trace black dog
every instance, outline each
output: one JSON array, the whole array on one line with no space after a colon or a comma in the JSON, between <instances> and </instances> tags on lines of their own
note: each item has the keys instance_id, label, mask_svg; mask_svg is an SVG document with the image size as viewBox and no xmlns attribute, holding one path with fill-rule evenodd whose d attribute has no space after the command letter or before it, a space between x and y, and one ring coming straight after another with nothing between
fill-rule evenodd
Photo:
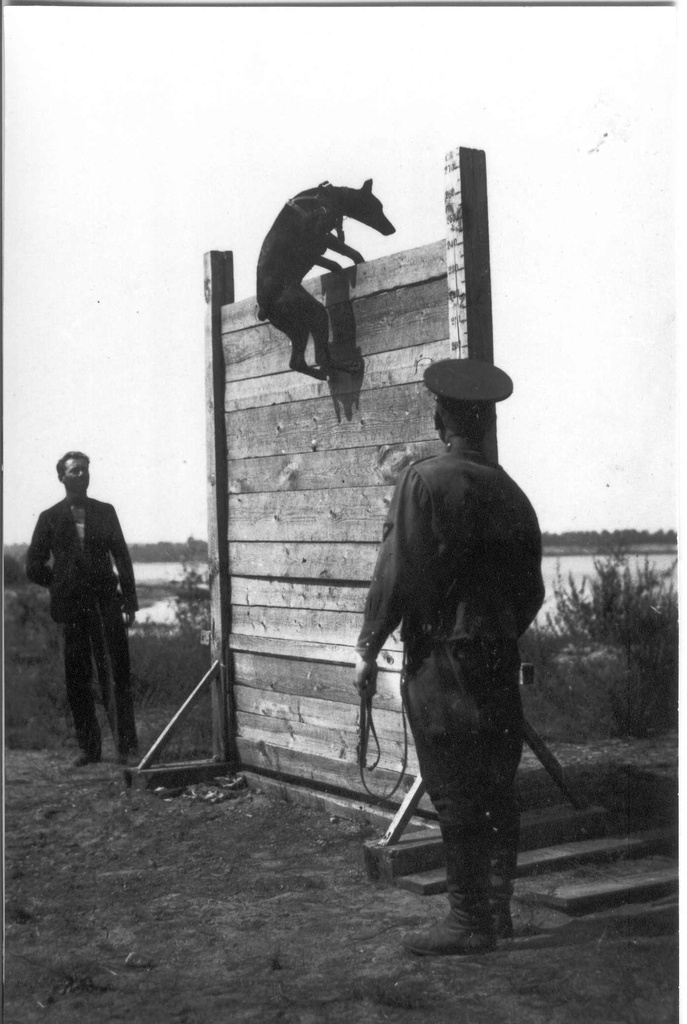
<instances>
[{"instance_id":1,"label":"black dog","mask_svg":"<svg viewBox=\"0 0 687 1024\"><path fill-rule=\"evenodd\" d=\"M372 194L372 179L368 179L361 189L334 186L326 182L315 188L304 191L286 203L264 240L257 264L257 285L258 319L268 319L291 340L292 352L289 367L322 380L336 372L337 366L333 361L328 349L329 325L325 308L305 290L301 283L304 276L316 265L330 271L342 270L342 266L322 255L329 249L358 263L365 262L360 253L345 244L342 223L344 217L351 217L388 236L396 230L383 213L382 203ZM309 366L304 358L309 335L313 337L316 366Z\"/></svg>"}]
</instances>

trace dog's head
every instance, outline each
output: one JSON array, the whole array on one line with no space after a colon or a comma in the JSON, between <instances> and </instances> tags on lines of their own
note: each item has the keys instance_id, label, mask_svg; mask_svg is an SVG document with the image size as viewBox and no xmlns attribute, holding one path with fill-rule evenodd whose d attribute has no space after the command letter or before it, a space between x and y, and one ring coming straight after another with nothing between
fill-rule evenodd
<instances>
[{"instance_id":1,"label":"dog's head","mask_svg":"<svg viewBox=\"0 0 687 1024\"><path fill-rule=\"evenodd\" d=\"M384 214L382 203L372 192L373 180L368 178L360 189L352 189L348 188L340 190L344 193L342 208L342 213L346 216L351 217L387 236L395 233L395 228Z\"/></svg>"}]
</instances>

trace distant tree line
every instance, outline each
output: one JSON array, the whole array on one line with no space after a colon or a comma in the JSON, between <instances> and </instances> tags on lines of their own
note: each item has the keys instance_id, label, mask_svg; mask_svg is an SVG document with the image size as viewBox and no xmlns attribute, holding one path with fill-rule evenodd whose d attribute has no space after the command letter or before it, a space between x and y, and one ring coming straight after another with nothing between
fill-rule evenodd
<instances>
[{"instance_id":1,"label":"distant tree line","mask_svg":"<svg viewBox=\"0 0 687 1024\"><path fill-rule=\"evenodd\" d=\"M593 553L603 553L635 548L675 547L677 543L677 534L675 530L661 530L652 532L645 530L626 529L611 531L569 531L561 533L552 533L544 532L542 536L544 548L586 549Z\"/></svg>"},{"instance_id":2,"label":"distant tree line","mask_svg":"<svg viewBox=\"0 0 687 1024\"><path fill-rule=\"evenodd\" d=\"M186 542L158 542L150 544L129 544L129 550L133 562L145 563L158 562L200 562L207 561L208 553L208 546L206 541L189 537Z\"/></svg>"},{"instance_id":3,"label":"distant tree line","mask_svg":"<svg viewBox=\"0 0 687 1024\"><path fill-rule=\"evenodd\" d=\"M164 541L145 544L129 544L129 550L133 562L143 563L158 562L183 562L187 563L207 561L208 553L207 542L190 537L184 542L168 542ZM20 563L24 564L28 548L27 544L4 545L4 556Z\"/></svg>"},{"instance_id":4,"label":"distant tree line","mask_svg":"<svg viewBox=\"0 0 687 1024\"><path fill-rule=\"evenodd\" d=\"M636 548L677 547L677 534L675 530L661 530L652 532L645 530L626 529L611 531L569 531L561 533L543 532L543 549L583 550L593 554L600 554ZM190 563L207 561L208 553L207 542L190 537L184 542L173 542L163 541L145 544L130 544L129 548L133 562L175 562ZM25 560L28 544L15 544L4 546L5 558L9 557L22 564Z\"/></svg>"}]
</instances>

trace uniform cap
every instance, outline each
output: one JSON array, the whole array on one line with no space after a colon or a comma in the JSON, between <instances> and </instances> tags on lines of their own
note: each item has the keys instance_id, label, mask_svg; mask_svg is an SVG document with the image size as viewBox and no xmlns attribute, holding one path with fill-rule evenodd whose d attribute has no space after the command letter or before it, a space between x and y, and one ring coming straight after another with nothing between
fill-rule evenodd
<instances>
[{"instance_id":1,"label":"uniform cap","mask_svg":"<svg viewBox=\"0 0 687 1024\"><path fill-rule=\"evenodd\" d=\"M507 374L492 364L480 360L463 358L465 359L444 359L433 363L424 371L424 381L428 389L440 399L448 401L474 402L479 401L501 401L509 397L513 391L513 382Z\"/></svg>"}]
</instances>

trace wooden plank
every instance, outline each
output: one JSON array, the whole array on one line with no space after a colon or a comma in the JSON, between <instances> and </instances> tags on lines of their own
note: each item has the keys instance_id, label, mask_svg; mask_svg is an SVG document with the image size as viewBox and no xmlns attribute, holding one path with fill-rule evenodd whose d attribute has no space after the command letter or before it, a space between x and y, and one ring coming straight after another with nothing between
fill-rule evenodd
<instances>
[{"instance_id":1,"label":"wooden plank","mask_svg":"<svg viewBox=\"0 0 687 1024\"><path fill-rule=\"evenodd\" d=\"M236 710L252 717L282 721L281 728L287 727L291 732L298 732L302 725L357 734L360 722L360 703L324 700L309 693L289 693L236 685L235 690ZM375 726L381 742L383 738L395 743L402 742L403 736L402 716L399 711L391 711L376 707L374 711ZM252 728L260 728L253 721Z\"/></svg>"},{"instance_id":2,"label":"wooden plank","mask_svg":"<svg viewBox=\"0 0 687 1024\"><path fill-rule=\"evenodd\" d=\"M554 870L574 864L591 863L626 857L637 857L662 848L675 836L673 831L664 829L651 831L627 837L610 837L519 852L518 858L517 876L521 877L548 870ZM397 880L398 887L422 895L435 895L446 891L446 872L444 867L402 877Z\"/></svg>"},{"instance_id":3,"label":"wooden plank","mask_svg":"<svg viewBox=\"0 0 687 1024\"><path fill-rule=\"evenodd\" d=\"M277 504L273 494L265 492L229 495L229 541L340 542L379 542L393 491L392 487L372 487L368 488L341 488L325 491L293 491L281 493Z\"/></svg>"},{"instance_id":4,"label":"wooden plank","mask_svg":"<svg viewBox=\"0 0 687 1024\"><path fill-rule=\"evenodd\" d=\"M268 406L254 410L241 410L227 415L228 458L233 459L309 451L322 451L431 440L437 438L434 423L434 405L429 393L422 383L415 382L361 393L359 404L348 419L338 420L330 398L316 398L291 405Z\"/></svg>"},{"instance_id":5,"label":"wooden plank","mask_svg":"<svg viewBox=\"0 0 687 1024\"><path fill-rule=\"evenodd\" d=\"M313 661L238 651L233 654L235 681L237 685L265 690L273 690L279 693L308 694L323 700L351 703L359 707L360 698L353 684L353 665ZM374 713L379 709L401 712L400 672L380 669L377 676L377 690L374 700Z\"/></svg>"},{"instance_id":6,"label":"wooden plank","mask_svg":"<svg viewBox=\"0 0 687 1024\"><path fill-rule=\"evenodd\" d=\"M420 380L427 366L445 355L446 343L445 339L421 343L415 332L412 337L413 345L369 355L370 339L365 339L366 353L363 380L341 371L334 380L321 381L284 369L283 346L279 346L280 362L275 371L263 376L256 375L246 379L226 381L226 412L232 412L240 409L287 403L331 396L331 401L346 414L349 399L356 402L359 392ZM265 373L266 367L263 357L258 357L256 369ZM400 341L396 335L394 341Z\"/></svg>"},{"instance_id":7,"label":"wooden plank","mask_svg":"<svg viewBox=\"0 0 687 1024\"><path fill-rule=\"evenodd\" d=\"M524 876L549 869L562 867L571 863L585 863L622 858L636 857L662 849L674 839L675 834L673 829L656 829L623 837L604 837L542 848L520 853L518 859L518 876Z\"/></svg>"},{"instance_id":8,"label":"wooden plank","mask_svg":"<svg viewBox=\"0 0 687 1024\"><path fill-rule=\"evenodd\" d=\"M464 276L465 284L465 326L467 333L467 357L494 363L488 216L486 158L483 151L460 147L459 153ZM498 462L497 427L496 421L485 437L484 448L490 461Z\"/></svg>"},{"instance_id":9,"label":"wooden plank","mask_svg":"<svg viewBox=\"0 0 687 1024\"><path fill-rule=\"evenodd\" d=\"M443 868L444 874L446 859L441 833L437 831L434 835L412 834L401 834L395 844L383 844L377 840L369 840L363 843L363 857L368 876L373 880L391 884L398 884L397 880L402 876ZM429 802L425 793L420 803Z\"/></svg>"},{"instance_id":10,"label":"wooden plank","mask_svg":"<svg viewBox=\"0 0 687 1024\"><path fill-rule=\"evenodd\" d=\"M229 643L232 652L243 652L279 656L325 663L329 662L352 666L355 661L355 650L354 645L330 644L305 640L292 640L281 637L261 636L236 633L230 636ZM378 663L389 670L401 671L403 657L401 648L395 649L385 646L378 657Z\"/></svg>"},{"instance_id":11,"label":"wooden plank","mask_svg":"<svg viewBox=\"0 0 687 1024\"><path fill-rule=\"evenodd\" d=\"M419 775L419 765L413 785L407 794L397 813L386 832L380 841L380 846L394 845L398 842L406 827L414 815L417 807L426 791L423 780Z\"/></svg>"},{"instance_id":12,"label":"wooden plank","mask_svg":"<svg viewBox=\"0 0 687 1024\"><path fill-rule=\"evenodd\" d=\"M293 610L285 608L234 606L232 616L235 633L249 636L270 637L283 641L288 640L306 641L322 644L333 644L355 647L363 622L363 613L304 610ZM389 649L401 650L400 638L394 632L384 646Z\"/></svg>"},{"instance_id":13,"label":"wooden plank","mask_svg":"<svg viewBox=\"0 0 687 1024\"><path fill-rule=\"evenodd\" d=\"M464 240L466 303L469 357L493 363L493 339L487 190L486 157L484 151L460 147L460 159L461 197Z\"/></svg>"},{"instance_id":14,"label":"wooden plank","mask_svg":"<svg viewBox=\"0 0 687 1024\"><path fill-rule=\"evenodd\" d=\"M317 300L327 305L354 300L383 291L401 288L431 279L444 277L446 273L445 244L443 240L400 252L349 268L342 273L330 273L305 279L303 285ZM258 322L255 313L255 298L251 297L222 310L222 332L238 331Z\"/></svg>"},{"instance_id":15,"label":"wooden plank","mask_svg":"<svg viewBox=\"0 0 687 1024\"><path fill-rule=\"evenodd\" d=\"M258 578L234 577L231 595L236 605L283 607L294 609L319 609L331 611L362 611L365 605L367 590L367 585L354 586L313 582L295 582Z\"/></svg>"},{"instance_id":16,"label":"wooden plank","mask_svg":"<svg viewBox=\"0 0 687 1024\"><path fill-rule=\"evenodd\" d=\"M554 889L532 888L530 883L516 892L516 899L541 904L572 914L580 914L592 910L599 910L624 903L652 899L677 891L679 878L677 866L670 866L662 869L650 870L622 877L602 878L595 881L558 886Z\"/></svg>"},{"instance_id":17,"label":"wooden plank","mask_svg":"<svg viewBox=\"0 0 687 1024\"><path fill-rule=\"evenodd\" d=\"M371 877L380 877L390 882L397 876L430 871L445 866L445 856L441 836L437 835L434 839L421 838L405 834L400 836L395 845L383 845L378 841L365 842L365 858ZM596 807L578 811L565 807L554 807L522 814L520 825L520 850L530 849L561 840L567 843L570 839L597 834L606 828L607 812L602 808ZM424 806L425 796L419 807Z\"/></svg>"},{"instance_id":18,"label":"wooden plank","mask_svg":"<svg viewBox=\"0 0 687 1024\"><path fill-rule=\"evenodd\" d=\"M233 773L236 766L235 762L221 762L214 759L208 760L171 764L159 765L144 769L136 768L128 768L123 771L126 788L151 789L161 786L178 789L189 785L201 783L211 783L213 779Z\"/></svg>"},{"instance_id":19,"label":"wooden plank","mask_svg":"<svg viewBox=\"0 0 687 1024\"><path fill-rule=\"evenodd\" d=\"M346 761L338 761L315 754L309 755L283 747L275 746L261 741L256 744L239 737L237 743L243 765L275 773L285 779L298 779L326 786L333 790L351 794L365 794L357 763ZM366 773L366 780L370 789L382 800L398 780L398 773L379 768ZM398 790L388 802L390 806L398 806L412 782L412 776L406 775ZM428 801L426 806L421 805L420 809L430 815L434 812Z\"/></svg>"},{"instance_id":20,"label":"wooden plank","mask_svg":"<svg viewBox=\"0 0 687 1024\"><path fill-rule=\"evenodd\" d=\"M449 331L450 344L447 348L446 357L468 358L469 354L468 345L468 330L466 302L465 248L461 174L461 150L448 152L445 162L445 206L447 229L446 241Z\"/></svg>"},{"instance_id":21,"label":"wooden plank","mask_svg":"<svg viewBox=\"0 0 687 1024\"><path fill-rule=\"evenodd\" d=\"M385 485L394 486L402 470L415 461L440 454L443 450L443 444L436 438L426 441L381 445L368 448L352 448L340 450L308 452L229 461L229 493L269 492L328 489L343 487L361 487Z\"/></svg>"},{"instance_id":22,"label":"wooden plank","mask_svg":"<svg viewBox=\"0 0 687 1024\"><path fill-rule=\"evenodd\" d=\"M229 542L229 556L233 574L245 576L249 575L279 577L370 581L372 577L379 549L379 537L375 542L362 544L350 543Z\"/></svg>"},{"instance_id":23,"label":"wooden plank","mask_svg":"<svg viewBox=\"0 0 687 1024\"><path fill-rule=\"evenodd\" d=\"M219 670L213 684L212 700L213 730L213 754L218 761L230 761L234 755L229 727L231 691L224 654L230 629L230 599L227 536L227 453L224 412L225 369L221 333L221 310L223 305L233 302L233 253L212 251L204 255L205 331L205 371L209 585L211 604L211 659L219 662Z\"/></svg>"},{"instance_id":24,"label":"wooden plank","mask_svg":"<svg viewBox=\"0 0 687 1024\"><path fill-rule=\"evenodd\" d=\"M368 360L378 353L389 355L394 351L444 341L440 358L446 354L445 286L442 279L421 284L395 292L384 292L369 298L329 308L329 342L333 356L343 362L358 350L365 359L365 379L370 371ZM283 378L282 387L298 386L300 390L293 398L310 397L318 393L326 394L342 384L337 378L328 384L288 371L290 344L286 336L267 321L241 331L224 335L223 340L229 393L234 394L234 384L239 395L245 388L255 391L248 382L252 377L261 380L266 376L277 374ZM377 373L383 378L383 358Z\"/></svg>"},{"instance_id":25,"label":"wooden plank","mask_svg":"<svg viewBox=\"0 0 687 1024\"><path fill-rule=\"evenodd\" d=\"M138 770L142 770L151 766L153 761L162 751L171 739L174 732L186 716L189 711L196 703L198 698L210 682L215 680L219 673L219 661L215 660L210 668L186 699L137 766Z\"/></svg>"},{"instance_id":26,"label":"wooden plank","mask_svg":"<svg viewBox=\"0 0 687 1024\"><path fill-rule=\"evenodd\" d=\"M338 764L347 764L357 767L358 734L355 729L344 729L333 723L328 726L318 726L305 723L290 723L284 720L254 716L240 711L236 713L237 737L243 741L253 743L257 748L263 743L281 751L287 751L307 757L328 758ZM402 768L404 748L402 738L380 737L380 755L379 764L373 772L384 771L398 774ZM408 772L416 775L418 768L414 750L411 746L408 751ZM376 746L370 747L370 757L376 759Z\"/></svg>"}]
</instances>

